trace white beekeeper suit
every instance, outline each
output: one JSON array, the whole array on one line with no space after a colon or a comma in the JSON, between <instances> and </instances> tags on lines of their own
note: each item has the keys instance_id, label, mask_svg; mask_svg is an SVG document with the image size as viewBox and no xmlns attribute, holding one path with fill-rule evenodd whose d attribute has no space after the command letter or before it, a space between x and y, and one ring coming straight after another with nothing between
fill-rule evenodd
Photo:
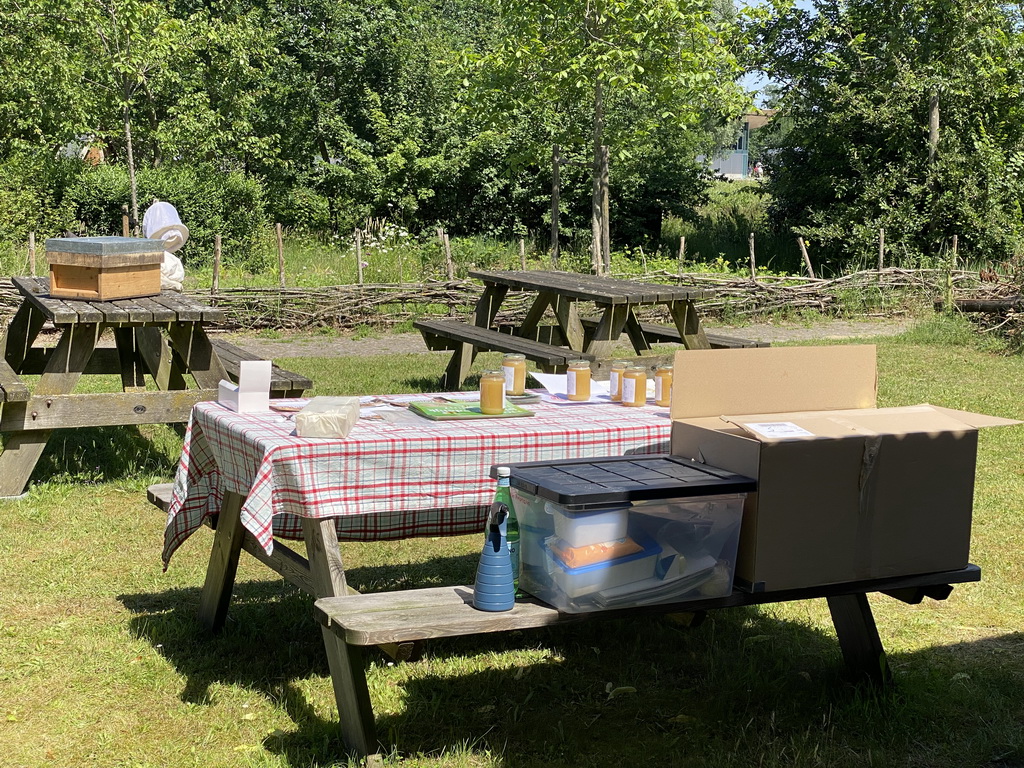
<instances>
[{"instance_id":1,"label":"white beekeeper suit","mask_svg":"<svg viewBox=\"0 0 1024 768\"><path fill-rule=\"evenodd\" d=\"M143 218L143 233L146 238L163 240L165 248L161 265L161 289L181 291L183 286L184 272L182 261L173 254L183 246L189 237L189 229L181 222L175 207L168 202L154 201L146 211Z\"/></svg>"}]
</instances>

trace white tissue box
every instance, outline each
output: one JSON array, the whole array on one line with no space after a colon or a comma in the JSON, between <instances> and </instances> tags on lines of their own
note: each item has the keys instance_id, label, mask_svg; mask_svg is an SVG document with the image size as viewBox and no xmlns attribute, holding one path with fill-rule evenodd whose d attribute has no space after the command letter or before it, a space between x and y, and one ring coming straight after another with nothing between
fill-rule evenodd
<instances>
[{"instance_id":1,"label":"white tissue box","mask_svg":"<svg viewBox=\"0 0 1024 768\"><path fill-rule=\"evenodd\" d=\"M296 435L300 437L325 437L332 438L346 437L359 419L360 409L359 397L330 396L318 396L313 399L295 415Z\"/></svg>"}]
</instances>

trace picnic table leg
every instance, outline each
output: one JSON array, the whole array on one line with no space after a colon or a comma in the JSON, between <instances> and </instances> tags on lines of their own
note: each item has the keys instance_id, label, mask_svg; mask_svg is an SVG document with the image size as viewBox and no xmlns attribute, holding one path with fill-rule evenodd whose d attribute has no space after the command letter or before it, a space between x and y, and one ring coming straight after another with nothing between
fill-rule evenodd
<instances>
[{"instance_id":1,"label":"picnic table leg","mask_svg":"<svg viewBox=\"0 0 1024 768\"><path fill-rule=\"evenodd\" d=\"M73 391L95 349L100 330L98 324L76 324L66 326L39 381L33 390L33 396L57 395L69 394ZM8 433L0 459L0 497L14 497L23 492L34 469L46 446L52 430L45 429L25 432Z\"/></svg>"},{"instance_id":2,"label":"picnic table leg","mask_svg":"<svg viewBox=\"0 0 1024 768\"><path fill-rule=\"evenodd\" d=\"M145 368L139 348L136 335L133 328L114 328L115 343L121 368L122 388L124 392L136 392L145 390Z\"/></svg>"},{"instance_id":3,"label":"picnic table leg","mask_svg":"<svg viewBox=\"0 0 1024 768\"><path fill-rule=\"evenodd\" d=\"M378 752L375 722L366 679L362 649L348 644L327 627L322 625L321 629L339 715L342 737L347 748L359 756L369 756ZM342 596L347 594L347 586L333 518L318 519L302 518L304 540L316 597Z\"/></svg>"},{"instance_id":4,"label":"picnic table leg","mask_svg":"<svg viewBox=\"0 0 1024 768\"><path fill-rule=\"evenodd\" d=\"M138 349L158 388L162 391L173 389L182 390L187 388L181 367L174 358L172 349L158 327L152 326L145 326L136 329L136 342Z\"/></svg>"},{"instance_id":5,"label":"picnic table leg","mask_svg":"<svg viewBox=\"0 0 1024 768\"><path fill-rule=\"evenodd\" d=\"M632 307L629 307L627 316L624 327L625 332L627 333L634 348L638 353L640 353L653 349L638 320Z\"/></svg>"},{"instance_id":6,"label":"picnic table leg","mask_svg":"<svg viewBox=\"0 0 1024 768\"><path fill-rule=\"evenodd\" d=\"M200 388L216 390L221 380L231 380L208 336L199 322L172 324L168 329L171 345L185 363L187 371L192 374Z\"/></svg>"},{"instance_id":7,"label":"picnic table leg","mask_svg":"<svg viewBox=\"0 0 1024 768\"><path fill-rule=\"evenodd\" d=\"M680 335L683 345L688 349L710 349L711 347L703 327L699 314L693 301L679 301L669 304L669 312Z\"/></svg>"},{"instance_id":8,"label":"picnic table leg","mask_svg":"<svg viewBox=\"0 0 1024 768\"><path fill-rule=\"evenodd\" d=\"M856 673L863 675L876 684L883 685L891 680L891 674L866 593L858 593L850 595L827 596L828 605L844 659L848 667Z\"/></svg>"},{"instance_id":9,"label":"picnic table leg","mask_svg":"<svg viewBox=\"0 0 1024 768\"><path fill-rule=\"evenodd\" d=\"M563 296L553 297L551 304L567 344L572 350L584 350L586 335L578 311L578 302Z\"/></svg>"},{"instance_id":10,"label":"picnic table leg","mask_svg":"<svg viewBox=\"0 0 1024 768\"><path fill-rule=\"evenodd\" d=\"M585 351L599 358L608 356L612 348L618 340L621 334L630 310L628 305L623 304L605 305L603 315L594 331Z\"/></svg>"},{"instance_id":11,"label":"picnic table leg","mask_svg":"<svg viewBox=\"0 0 1024 768\"><path fill-rule=\"evenodd\" d=\"M478 351L471 343L460 342L455 345L451 359L441 380L442 389L453 391L460 389L474 361ZM506 285L486 284L483 292L476 305L472 318L472 324L482 328L491 328L499 308L509 290Z\"/></svg>"},{"instance_id":12,"label":"picnic table leg","mask_svg":"<svg viewBox=\"0 0 1024 768\"><path fill-rule=\"evenodd\" d=\"M245 530L241 524L240 513L244 498L236 493L225 490L222 506L218 517L214 540L199 606L199 619L202 625L212 632L218 632L224 625L233 590Z\"/></svg>"}]
</instances>

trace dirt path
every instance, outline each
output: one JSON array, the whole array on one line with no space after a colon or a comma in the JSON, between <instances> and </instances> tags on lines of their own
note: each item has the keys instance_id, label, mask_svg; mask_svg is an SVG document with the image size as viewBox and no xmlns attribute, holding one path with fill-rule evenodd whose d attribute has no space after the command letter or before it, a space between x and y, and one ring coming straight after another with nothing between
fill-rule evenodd
<instances>
[{"instance_id":1,"label":"dirt path","mask_svg":"<svg viewBox=\"0 0 1024 768\"><path fill-rule=\"evenodd\" d=\"M281 338L268 338L256 334L233 333L224 335L240 347L267 358L375 355L408 353L413 355L427 351L419 333L380 334L362 338L296 333ZM787 323L754 324L737 327L717 326L708 329L715 332L760 341L775 342L838 338L864 338L893 335L903 332L913 325L913 320L898 318L854 320L820 320L811 324Z\"/></svg>"}]
</instances>

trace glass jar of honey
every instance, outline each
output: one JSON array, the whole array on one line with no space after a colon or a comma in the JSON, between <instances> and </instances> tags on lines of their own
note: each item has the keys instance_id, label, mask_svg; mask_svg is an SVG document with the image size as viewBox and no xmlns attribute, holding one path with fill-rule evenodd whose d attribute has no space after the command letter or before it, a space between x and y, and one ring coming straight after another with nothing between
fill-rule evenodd
<instances>
[{"instance_id":1,"label":"glass jar of honey","mask_svg":"<svg viewBox=\"0 0 1024 768\"><path fill-rule=\"evenodd\" d=\"M624 406L637 407L646 405L647 383L647 369L643 366L630 366L622 373L622 394L621 401Z\"/></svg>"},{"instance_id":2,"label":"glass jar of honey","mask_svg":"<svg viewBox=\"0 0 1024 768\"><path fill-rule=\"evenodd\" d=\"M505 379L505 394L510 395L518 396L525 394L526 362L525 355L513 353L509 353L504 355L502 362L502 369Z\"/></svg>"},{"instance_id":3,"label":"glass jar of honey","mask_svg":"<svg viewBox=\"0 0 1024 768\"><path fill-rule=\"evenodd\" d=\"M609 388L610 400L613 402L621 402L622 398L622 374L629 365L629 361L620 360L612 362L609 373Z\"/></svg>"},{"instance_id":4,"label":"glass jar of honey","mask_svg":"<svg viewBox=\"0 0 1024 768\"><path fill-rule=\"evenodd\" d=\"M590 363L586 360L576 360L568 362L567 379L567 399L571 401L586 401L590 399L591 383L591 370Z\"/></svg>"},{"instance_id":5,"label":"glass jar of honey","mask_svg":"<svg viewBox=\"0 0 1024 768\"><path fill-rule=\"evenodd\" d=\"M484 371L480 379L480 409L483 414L494 415L503 413L505 408L505 375L501 370Z\"/></svg>"},{"instance_id":6,"label":"glass jar of honey","mask_svg":"<svg viewBox=\"0 0 1024 768\"><path fill-rule=\"evenodd\" d=\"M673 367L670 365L659 365L656 370L655 375L655 404L659 406L666 407L670 405L671 392L672 388Z\"/></svg>"}]
</instances>

